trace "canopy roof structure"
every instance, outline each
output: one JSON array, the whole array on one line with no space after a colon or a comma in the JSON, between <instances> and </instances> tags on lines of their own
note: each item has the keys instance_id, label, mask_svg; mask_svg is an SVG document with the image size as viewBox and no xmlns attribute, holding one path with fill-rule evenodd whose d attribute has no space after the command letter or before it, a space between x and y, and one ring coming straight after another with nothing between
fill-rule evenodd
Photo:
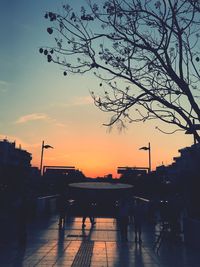
<instances>
[{"instance_id":1,"label":"canopy roof structure","mask_svg":"<svg viewBox=\"0 0 200 267\"><path fill-rule=\"evenodd\" d=\"M101 182L84 182L80 183L72 183L68 185L73 188L86 189L103 190L117 190L121 189L122 190L126 189L130 189L134 187L131 185L119 183L115 183Z\"/></svg>"},{"instance_id":2,"label":"canopy roof structure","mask_svg":"<svg viewBox=\"0 0 200 267\"><path fill-rule=\"evenodd\" d=\"M106 198L113 199L117 199L123 196L126 196L133 191L133 186L128 184L117 183L99 182L84 182L82 183L73 183L69 184L70 192L71 190L72 195L79 198L83 197L92 198L99 198L108 199Z\"/></svg>"}]
</instances>

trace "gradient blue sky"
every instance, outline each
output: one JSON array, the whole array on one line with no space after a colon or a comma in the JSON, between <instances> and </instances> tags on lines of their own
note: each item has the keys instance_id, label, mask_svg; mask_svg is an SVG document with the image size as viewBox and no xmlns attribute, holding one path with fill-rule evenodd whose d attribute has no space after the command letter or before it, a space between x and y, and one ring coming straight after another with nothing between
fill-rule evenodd
<instances>
[{"instance_id":1,"label":"gradient blue sky","mask_svg":"<svg viewBox=\"0 0 200 267\"><path fill-rule=\"evenodd\" d=\"M192 136L187 136L182 133L171 135L165 135L155 130L155 126L160 124L156 122L151 122L128 125L128 130L120 133L115 129L109 133L107 129L102 124L109 121L109 114L102 113L93 104L88 91L98 89L99 81L88 74L84 76L63 76L61 67L47 63L45 59L38 51L39 47L51 43L52 39L45 30L49 24L44 18L45 11L57 11L64 1L48 0L0 0L0 8L1 12L0 21L1 25L0 32L1 40L0 59L0 139L7 137L11 141L16 140L17 145L21 144L23 148L31 152L33 157L32 166L39 166L41 147L42 140L56 148L52 150L46 150L44 156L44 165L73 165L81 170L87 175L93 177L110 173L116 174L116 166L148 166L148 154L144 151L139 151L138 148L151 142L152 150L152 162L154 168L161 163L168 164L172 162L174 156L178 156L178 149L193 144ZM72 3L77 8L84 4L85 0L75 1L66 1ZM168 128L164 125L163 130Z\"/></svg>"}]
</instances>

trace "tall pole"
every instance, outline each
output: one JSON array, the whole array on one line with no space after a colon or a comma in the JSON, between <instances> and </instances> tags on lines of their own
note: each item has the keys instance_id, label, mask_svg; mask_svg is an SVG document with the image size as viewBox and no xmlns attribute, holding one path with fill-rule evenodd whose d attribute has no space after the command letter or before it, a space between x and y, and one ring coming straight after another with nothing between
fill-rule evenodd
<instances>
[{"instance_id":1,"label":"tall pole","mask_svg":"<svg viewBox=\"0 0 200 267\"><path fill-rule=\"evenodd\" d=\"M193 134L194 141L194 145L196 145L196 141L195 132ZM193 127L195 127L195 120L193 118Z\"/></svg>"},{"instance_id":2,"label":"tall pole","mask_svg":"<svg viewBox=\"0 0 200 267\"><path fill-rule=\"evenodd\" d=\"M149 174L151 171L151 150L150 141L148 145L149 157Z\"/></svg>"},{"instance_id":3,"label":"tall pole","mask_svg":"<svg viewBox=\"0 0 200 267\"><path fill-rule=\"evenodd\" d=\"M42 176L42 171L43 157L44 145L44 141L42 141L41 153L41 157L40 168L40 173Z\"/></svg>"}]
</instances>

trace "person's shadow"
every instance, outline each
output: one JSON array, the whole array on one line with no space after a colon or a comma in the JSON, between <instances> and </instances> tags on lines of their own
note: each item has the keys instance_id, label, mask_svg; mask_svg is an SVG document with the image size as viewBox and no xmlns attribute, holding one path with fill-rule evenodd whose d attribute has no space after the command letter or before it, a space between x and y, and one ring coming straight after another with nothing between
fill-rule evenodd
<instances>
[{"instance_id":1,"label":"person's shadow","mask_svg":"<svg viewBox=\"0 0 200 267\"><path fill-rule=\"evenodd\" d=\"M120 242L117 247L119 258L119 266L129 266L130 264L130 258L129 243L127 242Z\"/></svg>"},{"instance_id":2,"label":"person's shadow","mask_svg":"<svg viewBox=\"0 0 200 267\"><path fill-rule=\"evenodd\" d=\"M144 267L145 265L145 260L146 254L143 254L142 252L142 248L141 244L137 243L135 245L134 257L135 255L135 265L138 266Z\"/></svg>"},{"instance_id":3,"label":"person's shadow","mask_svg":"<svg viewBox=\"0 0 200 267\"><path fill-rule=\"evenodd\" d=\"M87 239L87 241L91 241L94 228L93 224L88 230L84 228L82 228L82 239L86 241Z\"/></svg>"},{"instance_id":4,"label":"person's shadow","mask_svg":"<svg viewBox=\"0 0 200 267\"><path fill-rule=\"evenodd\" d=\"M65 228L59 228L58 235L57 251L58 257L60 254L61 256L64 250L64 246L65 234Z\"/></svg>"}]
</instances>

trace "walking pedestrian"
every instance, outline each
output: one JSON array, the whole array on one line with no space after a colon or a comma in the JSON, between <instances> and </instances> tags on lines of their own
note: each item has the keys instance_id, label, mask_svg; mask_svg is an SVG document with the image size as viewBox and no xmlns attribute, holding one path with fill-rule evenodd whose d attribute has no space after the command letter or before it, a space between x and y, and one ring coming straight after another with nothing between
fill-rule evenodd
<instances>
[{"instance_id":1,"label":"walking pedestrian","mask_svg":"<svg viewBox=\"0 0 200 267\"><path fill-rule=\"evenodd\" d=\"M136 198L134 205L133 211L134 223L135 240L136 244L137 242L141 243L142 241L141 234L142 236L142 231L143 215L143 209L141 200L137 199Z\"/></svg>"},{"instance_id":2,"label":"walking pedestrian","mask_svg":"<svg viewBox=\"0 0 200 267\"><path fill-rule=\"evenodd\" d=\"M83 216L82 221L82 228L85 228L86 226L85 222L87 217L89 217L91 224L93 227L96 223L94 218L93 203L88 200L83 200L81 205L82 207L82 212Z\"/></svg>"},{"instance_id":3,"label":"walking pedestrian","mask_svg":"<svg viewBox=\"0 0 200 267\"><path fill-rule=\"evenodd\" d=\"M67 199L65 190L61 190L58 201L59 213L59 224L58 222L59 228L63 228L65 224L66 218L66 213L67 203L66 199Z\"/></svg>"},{"instance_id":4,"label":"walking pedestrian","mask_svg":"<svg viewBox=\"0 0 200 267\"><path fill-rule=\"evenodd\" d=\"M122 241L128 241L128 236L127 238L128 230L129 214L130 208L128 199L125 197L124 197L119 200L119 214L118 212L119 218L119 223L121 238Z\"/></svg>"}]
</instances>

